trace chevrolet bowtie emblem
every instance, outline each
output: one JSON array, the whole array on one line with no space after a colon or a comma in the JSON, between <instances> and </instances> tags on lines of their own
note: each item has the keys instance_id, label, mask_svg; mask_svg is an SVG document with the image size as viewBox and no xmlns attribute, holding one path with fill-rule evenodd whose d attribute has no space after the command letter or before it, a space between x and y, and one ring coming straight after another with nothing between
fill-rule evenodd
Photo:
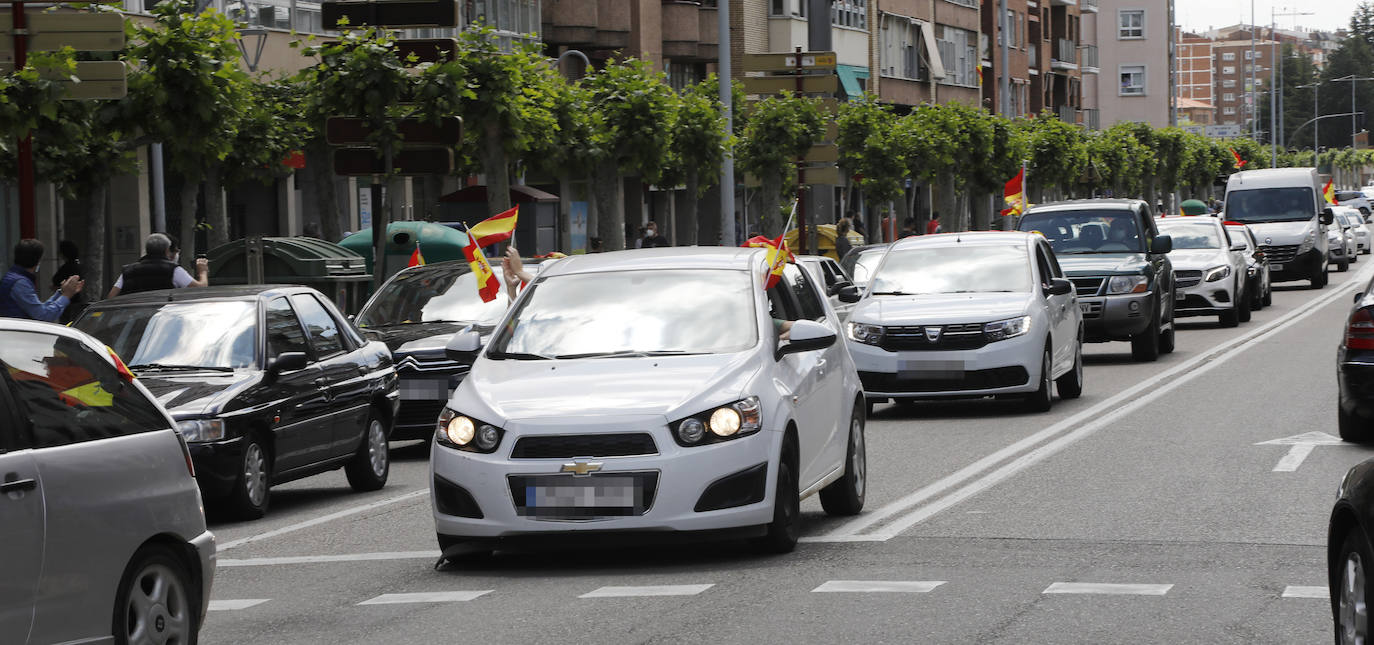
<instances>
[{"instance_id":1,"label":"chevrolet bowtie emblem","mask_svg":"<svg viewBox=\"0 0 1374 645\"><path fill-rule=\"evenodd\" d=\"M571 473L577 476L586 476L593 472L600 471L603 465L602 462L575 462L563 464L560 472Z\"/></svg>"}]
</instances>

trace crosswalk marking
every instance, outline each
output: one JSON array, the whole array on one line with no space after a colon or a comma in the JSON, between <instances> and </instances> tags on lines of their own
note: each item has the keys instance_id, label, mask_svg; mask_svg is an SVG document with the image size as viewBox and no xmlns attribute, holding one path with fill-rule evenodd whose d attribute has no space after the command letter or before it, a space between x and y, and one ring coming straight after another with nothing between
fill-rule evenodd
<instances>
[{"instance_id":1,"label":"crosswalk marking","mask_svg":"<svg viewBox=\"0 0 1374 645\"><path fill-rule=\"evenodd\" d=\"M384 594L371 599L358 603L358 605L378 605L424 603L465 602L471 601L492 592L492 590L482 590L480 591L451 591L407 593Z\"/></svg>"},{"instance_id":2,"label":"crosswalk marking","mask_svg":"<svg viewBox=\"0 0 1374 645\"><path fill-rule=\"evenodd\" d=\"M1163 596L1172 588L1173 584L1131 584L1055 582L1041 593L1046 594L1090 594L1113 595L1146 595Z\"/></svg>"},{"instance_id":3,"label":"crosswalk marking","mask_svg":"<svg viewBox=\"0 0 1374 645\"><path fill-rule=\"evenodd\" d=\"M209 611L227 611L242 610L269 602L270 599L229 599L225 600L211 600L208 607Z\"/></svg>"},{"instance_id":4,"label":"crosswalk marking","mask_svg":"<svg viewBox=\"0 0 1374 645\"><path fill-rule=\"evenodd\" d=\"M591 592L583 594L578 598L642 597L659 596L686 596L700 594L715 585L712 584L689 584L683 585L629 586L605 586Z\"/></svg>"},{"instance_id":5,"label":"crosswalk marking","mask_svg":"<svg viewBox=\"0 0 1374 645\"><path fill-rule=\"evenodd\" d=\"M1282 594L1282 598L1294 598L1321 599L1330 600L1330 595L1328 587L1324 586L1303 586L1289 585L1284 590Z\"/></svg>"},{"instance_id":6,"label":"crosswalk marking","mask_svg":"<svg viewBox=\"0 0 1374 645\"><path fill-rule=\"evenodd\" d=\"M830 580L813 589L811 593L839 593L850 592L855 593L876 592L927 593L946 583L943 581L876 581L854 580Z\"/></svg>"}]
</instances>

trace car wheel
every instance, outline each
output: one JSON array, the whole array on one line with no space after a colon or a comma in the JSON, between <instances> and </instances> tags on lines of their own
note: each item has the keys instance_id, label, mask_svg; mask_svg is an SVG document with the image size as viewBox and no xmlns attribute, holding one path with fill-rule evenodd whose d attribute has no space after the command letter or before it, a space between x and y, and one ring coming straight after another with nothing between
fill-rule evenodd
<instances>
[{"instance_id":1,"label":"car wheel","mask_svg":"<svg viewBox=\"0 0 1374 645\"><path fill-rule=\"evenodd\" d=\"M752 540L751 544L761 552L781 554L793 551L799 539L801 519L800 514L799 486L797 476L793 471L793 466L784 458L779 461L776 481L773 519L767 526L767 533L763 536Z\"/></svg>"},{"instance_id":2,"label":"car wheel","mask_svg":"<svg viewBox=\"0 0 1374 645\"><path fill-rule=\"evenodd\" d=\"M257 519L264 516L270 502L271 458L260 437L251 433L244 436L244 447L237 480L230 493L228 503L230 512L238 519Z\"/></svg>"},{"instance_id":3,"label":"car wheel","mask_svg":"<svg viewBox=\"0 0 1374 645\"><path fill-rule=\"evenodd\" d=\"M1323 264L1317 276L1311 279L1311 284L1312 288L1317 289L1324 288L1329 283L1329 276L1327 264Z\"/></svg>"},{"instance_id":4,"label":"car wheel","mask_svg":"<svg viewBox=\"0 0 1374 645\"><path fill-rule=\"evenodd\" d=\"M378 490L384 487L388 479L389 471L389 455L387 429L378 415L372 414L369 419L366 433L354 456L345 467L346 478L353 490L361 492Z\"/></svg>"},{"instance_id":5,"label":"car wheel","mask_svg":"<svg viewBox=\"0 0 1374 645\"><path fill-rule=\"evenodd\" d=\"M1026 402L1028 409L1034 412L1047 412L1051 409L1053 396L1052 365L1052 358L1048 343L1042 357L1042 362L1039 388L1027 397Z\"/></svg>"},{"instance_id":6,"label":"car wheel","mask_svg":"<svg viewBox=\"0 0 1374 645\"><path fill-rule=\"evenodd\" d=\"M1368 607L1368 568L1374 560L1369 548L1358 527L1351 527L1343 540L1337 565L1341 568L1335 572L1339 587L1333 591L1332 605L1336 644L1368 643L1370 638Z\"/></svg>"},{"instance_id":7,"label":"car wheel","mask_svg":"<svg viewBox=\"0 0 1374 645\"><path fill-rule=\"evenodd\" d=\"M1160 319L1162 312L1157 305L1155 314L1146 330L1131 337L1132 355L1134 360L1148 362L1157 360L1160 352L1160 332L1161 328Z\"/></svg>"},{"instance_id":8,"label":"car wheel","mask_svg":"<svg viewBox=\"0 0 1374 645\"><path fill-rule=\"evenodd\" d=\"M1237 318L1238 322L1249 322L1252 317L1251 301L1248 293L1242 294L1237 291L1237 296L1235 300L1235 304L1237 311Z\"/></svg>"},{"instance_id":9,"label":"car wheel","mask_svg":"<svg viewBox=\"0 0 1374 645\"><path fill-rule=\"evenodd\" d=\"M1347 412L1343 407L1338 404L1337 409L1339 435L1343 441L1354 443L1364 443L1370 440L1369 424L1353 414Z\"/></svg>"},{"instance_id":10,"label":"car wheel","mask_svg":"<svg viewBox=\"0 0 1374 645\"><path fill-rule=\"evenodd\" d=\"M137 550L120 580L114 607L113 631L117 645L140 645L146 643L178 643L192 645L197 641L200 611L199 584L194 584L187 566L166 546L151 544Z\"/></svg>"},{"instance_id":11,"label":"car wheel","mask_svg":"<svg viewBox=\"0 0 1374 645\"><path fill-rule=\"evenodd\" d=\"M1264 306L1272 306L1273 302L1272 291L1272 284L1266 286L1263 297L1263 302Z\"/></svg>"},{"instance_id":12,"label":"car wheel","mask_svg":"<svg viewBox=\"0 0 1374 645\"><path fill-rule=\"evenodd\" d=\"M1343 258L1337 262L1337 272L1344 272L1348 271L1349 267L1349 261L1347 258Z\"/></svg>"},{"instance_id":13,"label":"car wheel","mask_svg":"<svg viewBox=\"0 0 1374 645\"><path fill-rule=\"evenodd\" d=\"M851 420L849 437L846 455L846 471L841 477L820 491L820 500L825 513L834 516L849 516L858 514L864 506L866 489L866 449L864 433L864 418L856 407Z\"/></svg>"},{"instance_id":14,"label":"car wheel","mask_svg":"<svg viewBox=\"0 0 1374 645\"><path fill-rule=\"evenodd\" d=\"M1056 380L1057 391L1060 399L1072 399L1077 398L1081 395L1083 383L1083 364L1082 351L1083 345L1080 339L1076 345L1074 366L1070 371Z\"/></svg>"}]
</instances>

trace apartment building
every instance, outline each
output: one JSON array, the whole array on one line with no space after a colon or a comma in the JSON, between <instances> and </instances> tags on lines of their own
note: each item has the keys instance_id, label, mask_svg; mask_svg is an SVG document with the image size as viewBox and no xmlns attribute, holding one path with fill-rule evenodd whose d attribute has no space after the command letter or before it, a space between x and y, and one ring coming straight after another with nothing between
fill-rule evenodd
<instances>
[{"instance_id":1,"label":"apartment building","mask_svg":"<svg viewBox=\"0 0 1374 645\"><path fill-rule=\"evenodd\" d=\"M982 98L979 89L979 48L985 32L982 28L978 0L871 0L871 19L876 27L871 46L871 68L877 71L871 88L882 101L901 106L912 106L925 102L957 102L980 106Z\"/></svg>"},{"instance_id":2,"label":"apartment building","mask_svg":"<svg viewBox=\"0 0 1374 645\"><path fill-rule=\"evenodd\" d=\"M642 58L651 61L668 75L670 84L678 88L701 80L713 69L718 56L718 21L716 1L608 0L543 0L542 23L542 40L553 56L569 50L582 51L596 66L615 56Z\"/></svg>"},{"instance_id":3,"label":"apartment building","mask_svg":"<svg viewBox=\"0 0 1374 645\"><path fill-rule=\"evenodd\" d=\"M1262 38L1251 43L1249 31L1237 30L1226 34L1227 39L1213 42L1212 47L1213 53L1214 103L1217 109L1217 125L1240 125L1248 132L1256 115L1255 96L1262 96L1267 87L1274 46L1274 41Z\"/></svg>"},{"instance_id":4,"label":"apartment building","mask_svg":"<svg viewBox=\"0 0 1374 645\"><path fill-rule=\"evenodd\" d=\"M983 82L983 104L991 110L1009 116L1027 116L1033 114L1030 87L1032 57L1039 57L1038 41L1032 46L1030 39L1030 22L1039 19L1039 5L1033 0L1006 0L1006 14L1002 14L1001 0L985 0L981 10L982 28L985 35L982 41L989 46L983 48L981 59ZM1005 72L1007 79L1006 97L1002 96L1002 78ZM1005 71L1003 67L1004 52L1006 63ZM1040 71L1038 67L1034 73L1038 75Z\"/></svg>"},{"instance_id":5,"label":"apartment building","mask_svg":"<svg viewBox=\"0 0 1374 645\"><path fill-rule=\"evenodd\" d=\"M1180 123L1204 125L1215 123L1213 41L1205 36L1175 29L1176 53L1175 63L1176 73L1176 100L1178 104ZM1208 114L1208 109L1214 113Z\"/></svg>"},{"instance_id":6,"label":"apartment building","mask_svg":"<svg viewBox=\"0 0 1374 645\"><path fill-rule=\"evenodd\" d=\"M1114 82L1098 84L1095 94L1101 117L1100 125L1105 128L1122 121L1145 122L1157 127L1165 127L1171 124L1173 101L1171 87L1173 73L1171 56L1172 14L1172 0L1100 0L1100 13L1096 22L1100 65Z\"/></svg>"}]
</instances>

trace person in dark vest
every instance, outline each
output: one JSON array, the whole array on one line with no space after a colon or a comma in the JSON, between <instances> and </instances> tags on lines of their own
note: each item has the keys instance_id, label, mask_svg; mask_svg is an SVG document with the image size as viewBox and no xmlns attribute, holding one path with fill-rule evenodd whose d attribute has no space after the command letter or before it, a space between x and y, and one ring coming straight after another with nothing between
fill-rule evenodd
<instances>
[{"instance_id":1,"label":"person in dark vest","mask_svg":"<svg viewBox=\"0 0 1374 645\"><path fill-rule=\"evenodd\" d=\"M13 258L14 264L0 279L0 317L22 318L47 322L56 322L73 297L83 289L84 283L79 276L70 276L60 284L59 290L46 301L39 301L37 290L37 273L44 251L42 243L35 239L22 239L14 248Z\"/></svg>"},{"instance_id":2,"label":"person in dark vest","mask_svg":"<svg viewBox=\"0 0 1374 645\"><path fill-rule=\"evenodd\" d=\"M166 234L154 233L145 240L145 255L138 261L125 267L107 296L113 298L119 295L153 290L192 287L204 287L208 285L208 260L201 258L196 260L197 277L193 279L189 273L178 264L179 254L173 242Z\"/></svg>"},{"instance_id":3,"label":"person in dark vest","mask_svg":"<svg viewBox=\"0 0 1374 645\"><path fill-rule=\"evenodd\" d=\"M60 290L62 283L70 277L75 275L83 279L78 247L71 240L62 240L59 244L59 254L65 261L58 268L51 278L51 283L54 290ZM71 303L65 309L58 322L65 324L73 322L86 306L84 293L78 293L71 299Z\"/></svg>"}]
</instances>

